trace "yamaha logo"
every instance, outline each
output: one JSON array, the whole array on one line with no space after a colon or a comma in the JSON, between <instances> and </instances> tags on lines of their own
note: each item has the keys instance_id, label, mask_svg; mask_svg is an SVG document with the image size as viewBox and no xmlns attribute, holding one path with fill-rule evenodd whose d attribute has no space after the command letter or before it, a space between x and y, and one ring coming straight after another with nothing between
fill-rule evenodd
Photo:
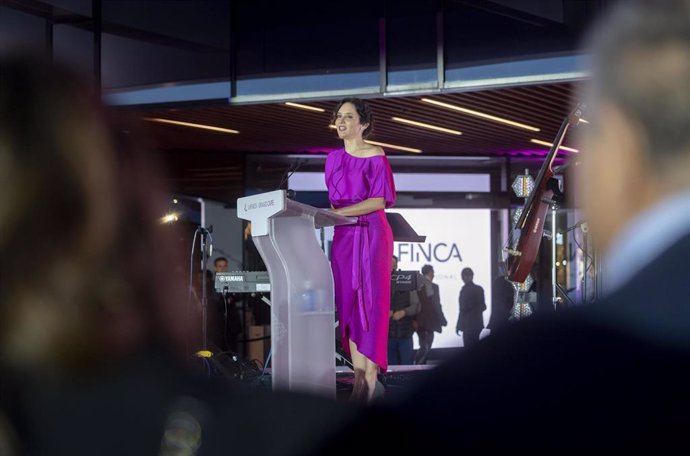
<instances>
[{"instance_id":1,"label":"yamaha logo","mask_svg":"<svg viewBox=\"0 0 690 456\"><path fill-rule=\"evenodd\" d=\"M227 282L240 282L244 281L244 277L242 276L227 276L225 277L224 277L220 280Z\"/></svg>"}]
</instances>

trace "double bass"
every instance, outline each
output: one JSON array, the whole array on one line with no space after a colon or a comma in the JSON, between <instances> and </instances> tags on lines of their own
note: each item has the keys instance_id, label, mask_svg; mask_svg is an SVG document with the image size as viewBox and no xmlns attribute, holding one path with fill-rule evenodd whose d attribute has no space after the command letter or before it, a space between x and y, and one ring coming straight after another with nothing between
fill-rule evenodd
<instances>
[{"instance_id":1,"label":"double bass","mask_svg":"<svg viewBox=\"0 0 690 456\"><path fill-rule=\"evenodd\" d=\"M585 106L581 103L563 120L557 135L543 164L536 179L534 188L527 199L522 212L514 228L520 229L520 236L515 247L507 250L508 279L513 282L520 283L525 282L536 260L543 235L545 217L550 206L554 204L554 197L559 187L554 177L555 173L552 167L556 155L569 128L579 123Z\"/></svg>"}]
</instances>

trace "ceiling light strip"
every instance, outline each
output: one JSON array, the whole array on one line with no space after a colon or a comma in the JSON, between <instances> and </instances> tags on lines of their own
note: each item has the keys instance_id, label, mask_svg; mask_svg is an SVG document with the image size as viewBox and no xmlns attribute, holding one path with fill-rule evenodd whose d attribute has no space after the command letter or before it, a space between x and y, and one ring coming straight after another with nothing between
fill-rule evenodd
<instances>
[{"instance_id":1,"label":"ceiling light strip","mask_svg":"<svg viewBox=\"0 0 690 456\"><path fill-rule=\"evenodd\" d=\"M462 132L455 130L437 126L408 119L397 117L390 118L394 121L405 124L419 127L441 132L456 135L462 135Z\"/></svg>"},{"instance_id":2,"label":"ceiling light strip","mask_svg":"<svg viewBox=\"0 0 690 456\"><path fill-rule=\"evenodd\" d=\"M422 98L421 101L438 106L450 109L470 115L497 122L518 128L536 132L540 131L539 128L524 124L500 117L488 114L451 104L427 98Z\"/></svg>"},{"instance_id":3,"label":"ceiling light strip","mask_svg":"<svg viewBox=\"0 0 690 456\"><path fill-rule=\"evenodd\" d=\"M321 113L325 112L325 109L313 106L311 106L303 104L291 102L285 102L285 105L293 107L316 112L321 112Z\"/></svg>"},{"instance_id":4,"label":"ceiling light strip","mask_svg":"<svg viewBox=\"0 0 690 456\"><path fill-rule=\"evenodd\" d=\"M168 119L158 118L142 118L146 121L167 124L187 127L207 130L217 132L236 134L240 133L239 131L225 128L193 123L172 120Z\"/></svg>"},{"instance_id":5,"label":"ceiling light strip","mask_svg":"<svg viewBox=\"0 0 690 456\"><path fill-rule=\"evenodd\" d=\"M553 147L553 143L537 139L531 139L530 141L533 143L549 147ZM579 150L577 149L572 148L564 146L560 146L559 149L566 151L575 153L579 153Z\"/></svg>"},{"instance_id":6,"label":"ceiling light strip","mask_svg":"<svg viewBox=\"0 0 690 456\"><path fill-rule=\"evenodd\" d=\"M415 153L421 153L422 151L423 150L408 147L390 144L376 141L366 140L365 141L366 143L392 149Z\"/></svg>"}]
</instances>

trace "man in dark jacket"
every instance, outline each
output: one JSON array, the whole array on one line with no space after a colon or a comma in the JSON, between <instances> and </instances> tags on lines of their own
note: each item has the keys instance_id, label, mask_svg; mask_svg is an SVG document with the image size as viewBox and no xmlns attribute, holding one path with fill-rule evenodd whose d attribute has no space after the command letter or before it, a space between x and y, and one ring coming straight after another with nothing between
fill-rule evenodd
<instances>
[{"instance_id":1,"label":"man in dark jacket","mask_svg":"<svg viewBox=\"0 0 690 456\"><path fill-rule=\"evenodd\" d=\"M477 342L482 329L484 328L483 313L487 308L485 302L484 291L482 287L473 283L474 272L469 268L464 268L461 273L461 277L465 285L462 287L459 298L459 310L458 321L456 327L456 332L459 336L462 331L464 348L469 348Z\"/></svg>"},{"instance_id":2,"label":"man in dark jacket","mask_svg":"<svg viewBox=\"0 0 690 456\"><path fill-rule=\"evenodd\" d=\"M395 291L391 290L390 313L388 348L388 359L389 365L409 365L413 364L414 360L413 336L414 332L413 323L413 318L418 312L420 307L418 295L416 291ZM394 256L392 263L393 272L397 269L397 257Z\"/></svg>"},{"instance_id":3,"label":"man in dark jacket","mask_svg":"<svg viewBox=\"0 0 690 456\"><path fill-rule=\"evenodd\" d=\"M423 266L421 272L422 274L419 279L421 285L418 291L419 299L421 307L416 319L420 347L415 357L415 364L425 364L434 339L434 332L441 333L442 327L447 325L440 301L440 293L439 286L433 282L434 276L434 271L433 266L427 264Z\"/></svg>"}]
</instances>

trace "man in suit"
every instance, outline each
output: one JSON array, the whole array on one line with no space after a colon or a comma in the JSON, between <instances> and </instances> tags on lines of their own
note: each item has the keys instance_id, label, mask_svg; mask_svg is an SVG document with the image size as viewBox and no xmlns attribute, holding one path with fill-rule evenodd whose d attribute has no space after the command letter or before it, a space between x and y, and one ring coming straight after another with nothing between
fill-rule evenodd
<instances>
[{"instance_id":1,"label":"man in suit","mask_svg":"<svg viewBox=\"0 0 690 456\"><path fill-rule=\"evenodd\" d=\"M473 280L474 274L472 269L468 268L464 268L461 273L461 278L465 285L462 287L459 298L459 313L456 328L456 332L459 336L462 331L463 343L464 348L470 348L478 341L481 331L484 327L483 313L487 308L485 302L484 291L482 287L474 284Z\"/></svg>"},{"instance_id":2,"label":"man in suit","mask_svg":"<svg viewBox=\"0 0 690 456\"><path fill-rule=\"evenodd\" d=\"M415 357L415 364L425 364L433 343L435 331L441 333L442 327L447 325L440 300L440 290L438 285L433 283L434 275L434 270L432 265L427 264L422 267L420 279L421 288L417 292L420 300L421 308L416 318L417 326L417 331L420 347Z\"/></svg>"},{"instance_id":3,"label":"man in suit","mask_svg":"<svg viewBox=\"0 0 690 456\"><path fill-rule=\"evenodd\" d=\"M406 441L405 450L433 452L473 450L488 453L500 451L567 452L634 450L659 453L687 446L686 416L690 406L690 278L686 261L690 256L690 0L629 0L618 4L594 29L589 42L592 75L587 87L589 106L581 136L584 208L595 239L607 258L603 276L609 296L593 305L529 318L515 324L435 370L432 377L399 403L372 411L371 423L383 422L381 415L395 418L398 422L387 421L393 430L401 423L416 428L418 448Z\"/></svg>"}]
</instances>

